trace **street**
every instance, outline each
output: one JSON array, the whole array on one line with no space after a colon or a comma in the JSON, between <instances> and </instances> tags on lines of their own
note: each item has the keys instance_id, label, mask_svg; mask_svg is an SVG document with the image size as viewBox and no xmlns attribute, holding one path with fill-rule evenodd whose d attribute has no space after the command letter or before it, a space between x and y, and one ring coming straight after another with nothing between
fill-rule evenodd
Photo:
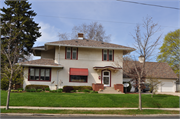
<instances>
[{"instance_id":1,"label":"street","mask_svg":"<svg viewBox=\"0 0 180 119\"><path fill-rule=\"evenodd\" d=\"M20 118L25 119L33 119L31 118L36 119L58 119L56 118L63 119L120 119L118 118L125 119L179 119L179 116L171 116L167 117L169 116L165 116L159 117L161 116L155 117L125 117L121 116L111 117L104 116L103 118L103 116L99 117L98 115L98 117L94 116L95 117L89 116L91 117L85 116L84 117L80 116L81 117L75 116L76 117L70 116L65 117L57 116L50 116L46 117L42 116L3 116L5 115L1 116L1 119L22 119Z\"/></svg>"}]
</instances>

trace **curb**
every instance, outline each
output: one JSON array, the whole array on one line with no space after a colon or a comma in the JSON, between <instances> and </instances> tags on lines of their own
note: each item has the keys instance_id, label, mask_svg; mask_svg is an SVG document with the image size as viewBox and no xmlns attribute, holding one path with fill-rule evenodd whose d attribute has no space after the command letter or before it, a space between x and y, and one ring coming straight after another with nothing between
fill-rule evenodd
<instances>
[{"instance_id":1,"label":"curb","mask_svg":"<svg viewBox=\"0 0 180 119\"><path fill-rule=\"evenodd\" d=\"M10 109L28 109L43 110L136 110L139 108L93 108L79 107L34 107L20 106L9 106ZM180 111L180 108L141 108L144 109L148 109L163 110L167 110ZM4 106L0 106L0 109L7 108Z\"/></svg>"},{"instance_id":2,"label":"curb","mask_svg":"<svg viewBox=\"0 0 180 119\"><path fill-rule=\"evenodd\" d=\"M144 114L134 115L126 115L110 114L48 114L32 113L1 113L1 116L31 116L35 117L36 116L47 117L51 116L50 117L54 116L55 117L175 117L180 116L180 114L146 114L142 115Z\"/></svg>"}]
</instances>

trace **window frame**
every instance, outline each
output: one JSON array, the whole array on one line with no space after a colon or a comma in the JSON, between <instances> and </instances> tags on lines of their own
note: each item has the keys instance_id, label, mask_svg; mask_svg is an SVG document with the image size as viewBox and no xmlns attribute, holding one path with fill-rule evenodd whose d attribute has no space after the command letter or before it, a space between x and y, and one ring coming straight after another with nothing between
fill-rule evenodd
<instances>
[{"instance_id":1,"label":"window frame","mask_svg":"<svg viewBox=\"0 0 180 119\"><path fill-rule=\"evenodd\" d=\"M114 59L114 50L111 49L106 49L102 49L102 61L112 61L113 63ZM104 60L104 50L107 50L107 60ZM110 50L112 51L112 60L109 60L109 54Z\"/></svg>"},{"instance_id":2,"label":"window frame","mask_svg":"<svg viewBox=\"0 0 180 119\"><path fill-rule=\"evenodd\" d=\"M88 76L86 76L86 82L81 82L75 81L71 81L71 76L85 76L83 75L69 75L69 82L76 83L88 83Z\"/></svg>"},{"instance_id":3,"label":"window frame","mask_svg":"<svg viewBox=\"0 0 180 119\"><path fill-rule=\"evenodd\" d=\"M28 81L40 81L51 82L51 68L41 67L29 67L28 72ZM34 70L34 77L35 75L35 69L39 69L39 80L34 80L36 79L32 80L30 78L30 69L33 68ZM46 69L44 70L49 69L49 80L40 80L41 76L41 69Z\"/></svg>"},{"instance_id":4,"label":"window frame","mask_svg":"<svg viewBox=\"0 0 180 119\"><path fill-rule=\"evenodd\" d=\"M78 60L78 48L76 47L65 47L65 59L74 60ZM76 48L76 59L73 59L73 48ZM70 48L71 52L70 53L70 58L67 58L67 48Z\"/></svg>"}]
</instances>

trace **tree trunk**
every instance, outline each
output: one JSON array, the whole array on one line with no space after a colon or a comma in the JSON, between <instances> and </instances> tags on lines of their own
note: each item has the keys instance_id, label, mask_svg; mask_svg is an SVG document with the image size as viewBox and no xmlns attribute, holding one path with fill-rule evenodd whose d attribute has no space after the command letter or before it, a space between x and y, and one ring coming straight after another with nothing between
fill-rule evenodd
<instances>
[{"instance_id":1,"label":"tree trunk","mask_svg":"<svg viewBox=\"0 0 180 119\"><path fill-rule=\"evenodd\" d=\"M140 77L139 79L139 83L138 87L139 91L139 110L143 110L142 109L141 96L141 88L140 81Z\"/></svg>"},{"instance_id":2,"label":"tree trunk","mask_svg":"<svg viewBox=\"0 0 180 119\"><path fill-rule=\"evenodd\" d=\"M9 80L9 84L7 97L6 108L7 111L9 108L9 102L11 89L12 80L13 79Z\"/></svg>"}]
</instances>

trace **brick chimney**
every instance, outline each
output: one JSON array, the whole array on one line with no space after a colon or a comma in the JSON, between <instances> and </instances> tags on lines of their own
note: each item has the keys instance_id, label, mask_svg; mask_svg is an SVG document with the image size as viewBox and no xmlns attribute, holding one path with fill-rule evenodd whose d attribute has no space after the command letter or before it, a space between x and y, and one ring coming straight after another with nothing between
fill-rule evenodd
<instances>
[{"instance_id":1,"label":"brick chimney","mask_svg":"<svg viewBox=\"0 0 180 119\"><path fill-rule=\"evenodd\" d=\"M140 55L142 56L139 56L139 62L142 63L144 62L144 56Z\"/></svg>"},{"instance_id":2,"label":"brick chimney","mask_svg":"<svg viewBox=\"0 0 180 119\"><path fill-rule=\"evenodd\" d=\"M78 39L79 39L83 40L84 36L84 34L82 33L78 33Z\"/></svg>"}]
</instances>

